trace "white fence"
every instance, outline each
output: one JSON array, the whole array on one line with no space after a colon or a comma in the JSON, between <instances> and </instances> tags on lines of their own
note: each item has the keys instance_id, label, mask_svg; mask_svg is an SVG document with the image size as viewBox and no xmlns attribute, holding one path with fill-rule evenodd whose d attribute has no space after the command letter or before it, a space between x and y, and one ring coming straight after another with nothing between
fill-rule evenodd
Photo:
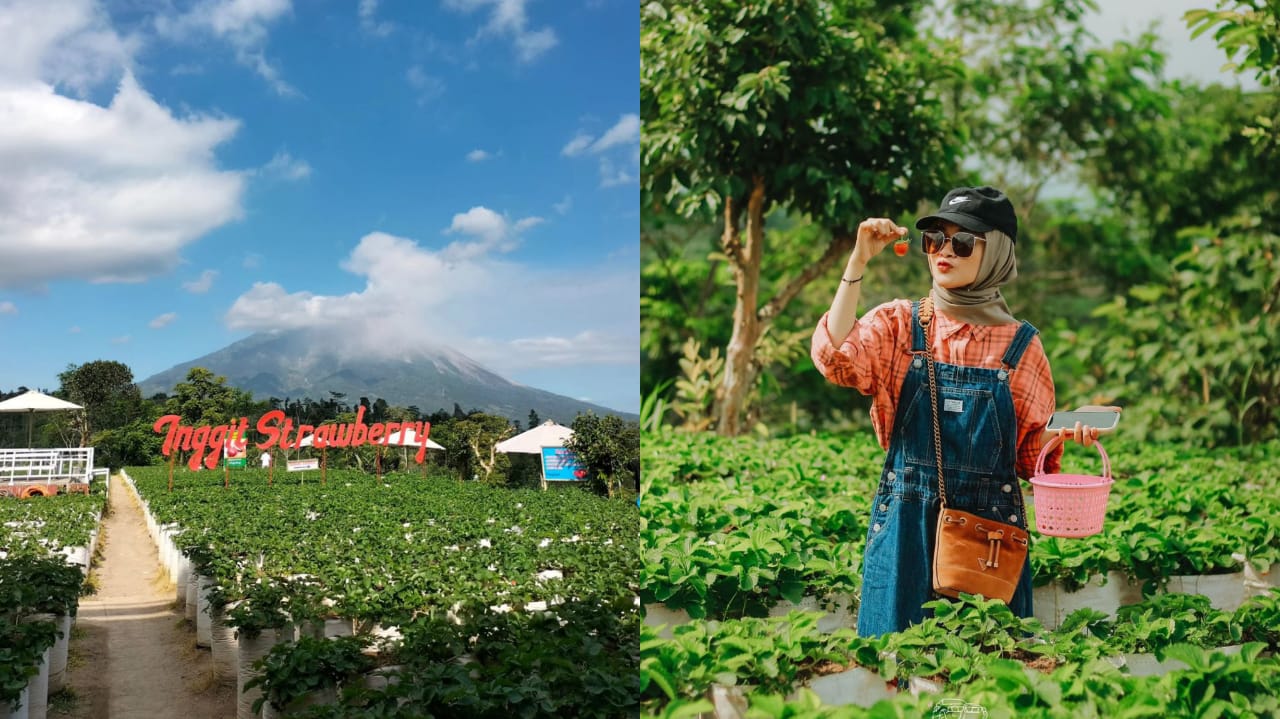
<instances>
[{"instance_id":1,"label":"white fence","mask_svg":"<svg viewBox=\"0 0 1280 719\"><path fill-rule=\"evenodd\" d=\"M94 476L106 477L107 469L94 470L94 448L80 448L28 449L0 449L0 483L13 484L19 482L64 483L89 483Z\"/></svg>"}]
</instances>

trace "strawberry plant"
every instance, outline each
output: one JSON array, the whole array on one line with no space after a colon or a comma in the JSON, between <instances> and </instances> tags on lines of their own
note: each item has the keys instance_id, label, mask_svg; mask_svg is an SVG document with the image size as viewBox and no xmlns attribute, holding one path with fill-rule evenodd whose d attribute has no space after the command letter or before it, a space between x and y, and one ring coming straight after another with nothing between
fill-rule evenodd
<instances>
[{"instance_id":1,"label":"strawberry plant","mask_svg":"<svg viewBox=\"0 0 1280 719\"><path fill-rule=\"evenodd\" d=\"M293 703L310 693L329 688L340 689L345 683L358 678L373 668L373 661L361 652L367 644L366 638L342 637L327 639L303 636L296 642L275 645L268 655L259 660L255 665L260 673L244 685L246 689L261 687L263 692L252 708L256 714L268 700L278 711L287 711Z\"/></svg>"},{"instance_id":2,"label":"strawberry plant","mask_svg":"<svg viewBox=\"0 0 1280 719\"><path fill-rule=\"evenodd\" d=\"M1275 653L1280 651L1280 589L1272 589L1268 594L1247 600L1234 613L1234 622L1240 629L1242 641L1263 643L1270 652Z\"/></svg>"},{"instance_id":3,"label":"strawberry plant","mask_svg":"<svg viewBox=\"0 0 1280 719\"><path fill-rule=\"evenodd\" d=\"M572 706L598 706L602 717L624 714L635 702L638 610L636 606L638 511L633 503L605 499L583 492L512 491L409 474L387 474L381 486L368 476L351 470L330 471L324 485L280 476L268 487L265 471L241 470L227 489L220 474L175 471L174 491L169 493L167 467L129 469L156 522L178 526L173 540L199 574L213 578L212 604L226 604L226 622L248 636L265 629L338 617L354 620L362 635L374 626L398 627L406 639L384 647L384 661L405 664L395 689L342 699L354 716L377 716L393 707L419 706L422 715L507 716L510 706L552 707L563 715ZM304 670L318 665L305 647L298 656L281 649L271 682L294 689L320 680ZM453 650L443 662L420 663L419 655L441 656L441 646Z\"/></svg>"},{"instance_id":4,"label":"strawberry plant","mask_svg":"<svg viewBox=\"0 0 1280 719\"><path fill-rule=\"evenodd\" d=\"M0 707L13 705L30 679L38 673L38 665L44 652L56 642L58 635L56 625L52 622L43 621L31 622L0 621Z\"/></svg>"},{"instance_id":5,"label":"strawberry plant","mask_svg":"<svg viewBox=\"0 0 1280 719\"><path fill-rule=\"evenodd\" d=\"M1231 613L1212 608L1208 598L1201 595L1162 594L1135 605L1121 607L1114 622L1098 622L1090 627L1091 633L1105 640L1107 646L1116 652L1160 653L1171 645L1183 643L1206 648L1213 648L1239 643L1243 632Z\"/></svg>"},{"instance_id":6,"label":"strawberry plant","mask_svg":"<svg viewBox=\"0 0 1280 719\"><path fill-rule=\"evenodd\" d=\"M643 701L671 701L683 696L697 696L714 684L731 685L746 684L761 692L785 692L805 678L820 664L830 663L846 667L855 664L878 668L880 641L860 639L851 629L841 629L829 634L818 632L817 622L822 614L814 612L792 612L788 616L764 619L753 618L695 623L674 627L671 640L659 638L652 627L642 626L641 638L640 690Z\"/></svg>"}]
</instances>

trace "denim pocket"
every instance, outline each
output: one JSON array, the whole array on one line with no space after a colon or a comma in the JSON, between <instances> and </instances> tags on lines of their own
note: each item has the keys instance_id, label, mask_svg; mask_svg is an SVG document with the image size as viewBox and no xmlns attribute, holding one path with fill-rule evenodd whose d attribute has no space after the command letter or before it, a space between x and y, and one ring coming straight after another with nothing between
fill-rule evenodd
<instances>
[{"instance_id":1,"label":"denim pocket","mask_svg":"<svg viewBox=\"0 0 1280 719\"><path fill-rule=\"evenodd\" d=\"M899 498L887 492L878 492L874 499L869 520L867 540L864 550L863 584L875 587L886 587L894 585L898 560L896 548L892 536L897 530L897 520Z\"/></svg>"},{"instance_id":2,"label":"denim pocket","mask_svg":"<svg viewBox=\"0 0 1280 719\"><path fill-rule=\"evenodd\" d=\"M939 387L938 409L944 469L989 474L995 471L1003 455L1003 435L994 394L991 390L943 386ZM927 385L921 385L908 407L903 422L917 441L905 441L906 458L909 462L933 468L936 452L933 434L933 412Z\"/></svg>"}]
</instances>

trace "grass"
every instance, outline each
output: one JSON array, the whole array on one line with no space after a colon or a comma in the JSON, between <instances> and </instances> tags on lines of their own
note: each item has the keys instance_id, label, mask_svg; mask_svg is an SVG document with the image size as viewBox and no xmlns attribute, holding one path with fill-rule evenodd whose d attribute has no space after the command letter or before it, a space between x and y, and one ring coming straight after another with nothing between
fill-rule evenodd
<instances>
[{"instance_id":1,"label":"grass","mask_svg":"<svg viewBox=\"0 0 1280 719\"><path fill-rule=\"evenodd\" d=\"M67 686L57 692L48 695L48 713L51 716L62 715L74 715L79 698L74 688Z\"/></svg>"},{"instance_id":2,"label":"grass","mask_svg":"<svg viewBox=\"0 0 1280 719\"><path fill-rule=\"evenodd\" d=\"M230 686L234 686L233 680L220 676L216 669L206 669L196 674L187 684L187 688L194 694L203 694Z\"/></svg>"}]
</instances>

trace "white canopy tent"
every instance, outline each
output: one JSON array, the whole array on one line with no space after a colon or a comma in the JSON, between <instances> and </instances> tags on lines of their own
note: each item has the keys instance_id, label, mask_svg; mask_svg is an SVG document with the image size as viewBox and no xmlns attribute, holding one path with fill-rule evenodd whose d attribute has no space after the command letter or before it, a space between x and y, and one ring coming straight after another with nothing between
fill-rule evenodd
<instances>
[{"instance_id":1,"label":"white canopy tent","mask_svg":"<svg viewBox=\"0 0 1280 719\"><path fill-rule=\"evenodd\" d=\"M418 440L414 429L411 428L395 432L387 436L387 444L391 445L406 446L419 446L423 443ZM428 437L425 440L426 446L430 449L445 450L443 446L435 442Z\"/></svg>"},{"instance_id":2,"label":"white canopy tent","mask_svg":"<svg viewBox=\"0 0 1280 719\"><path fill-rule=\"evenodd\" d=\"M23 394L0 402L0 412L14 413L21 412L27 414L28 437L28 448L32 447L33 417L35 412L41 412L84 409L81 406L34 390L31 390Z\"/></svg>"},{"instance_id":3,"label":"white canopy tent","mask_svg":"<svg viewBox=\"0 0 1280 719\"><path fill-rule=\"evenodd\" d=\"M395 432L387 436L387 445L398 445L404 447L412 446L417 447L421 446L422 442L417 437L414 429L410 428ZM446 448L428 438L425 438L425 443L428 449L435 449L442 450ZM404 466L408 466L408 459L407 450L402 451Z\"/></svg>"},{"instance_id":4,"label":"white canopy tent","mask_svg":"<svg viewBox=\"0 0 1280 719\"><path fill-rule=\"evenodd\" d=\"M540 425L501 442L496 445L496 451L506 453L516 453L541 454L543 447L563 447L565 441L573 435L572 429L549 420Z\"/></svg>"},{"instance_id":5,"label":"white canopy tent","mask_svg":"<svg viewBox=\"0 0 1280 719\"><path fill-rule=\"evenodd\" d=\"M539 456L539 462L541 466L540 485L544 492L547 488L547 469L542 448L564 447L566 440L573 436L573 429L548 420L542 424L501 442L496 445L496 451L506 453L534 454Z\"/></svg>"}]
</instances>

